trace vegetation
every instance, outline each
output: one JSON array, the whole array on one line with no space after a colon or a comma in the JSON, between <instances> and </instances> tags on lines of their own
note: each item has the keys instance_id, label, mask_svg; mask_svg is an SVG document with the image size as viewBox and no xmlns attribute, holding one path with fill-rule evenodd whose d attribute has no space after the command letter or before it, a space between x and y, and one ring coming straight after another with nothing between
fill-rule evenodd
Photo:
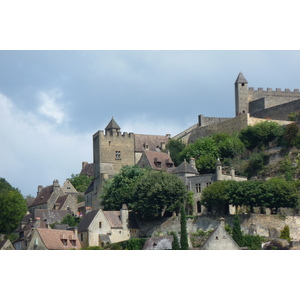
<instances>
[{"instance_id":1,"label":"vegetation","mask_svg":"<svg viewBox=\"0 0 300 300\"><path fill-rule=\"evenodd\" d=\"M281 230L280 238L283 239L288 240L286 241L291 242L290 231L290 229L288 225L285 225L282 231Z\"/></svg>"},{"instance_id":2,"label":"vegetation","mask_svg":"<svg viewBox=\"0 0 300 300\"><path fill-rule=\"evenodd\" d=\"M184 149L185 148L185 144L180 140L172 139L170 139L167 146L168 150L170 151L170 155L175 165L175 166L179 166L183 161L182 157L180 154Z\"/></svg>"},{"instance_id":3,"label":"vegetation","mask_svg":"<svg viewBox=\"0 0 300 300\"><path fill-rule=\"evenodd\" d=\"M69 214L64 217L63 218L60 223L61 224L68 224L70 228L71 227L77 227L80 221L80 218L76 216L73 216Z\"/></svg>"},{"instance_id":4,"label":"vegetation","mask_svg":"<svg viewBox=\"0 0 300 300\"><path fill-rule=\"evenodd\" d=\"M112 244L108 244L104 246L104 249L115 250L142 250L146 241L146 238L132 238L126 241Z\"/></svg>"},{"instance_id":5,"label":"vegetation","mask_svg":"<svg viewBox=\"0 0 300 300\"><path fill-rule=\"evenodd\" d=\"M93 179L93 178L88 176L84 174L72 174L70 179L69 177L68 179L74 187L78 192L82 192L82 193L86 191Z\"/></svg>"},{"instance_id":6,"label":"vegetation","mask_svg":"<svg viewBox=\"0 0 300 300\"><path fill-rule=\"evenodd\" d=\"M170 233L173 237L172 248L172 250L180 250L180 247L177 235L174 231Z\"/></svg>"},{"instance_id":7,"label":"vegetation","mask_svg":"<svg viewBox=\"0 0 300 300\"><path fill-rule=\"evenodd\" d=\"M236 213L234 216L233 225L232 233L232 237L239 246L242 247L244 243L243 235L241 229L239 217Z\"/></svg>"},{"instance_id":8,"label":"vegetation","mask_svg":"<svg viewBox=\"0 0 300 300\"><path fill-rule=\"evenodd\" d=\"M185 210L183 206L181 206L180 214L181 213L180 219L181 229L180 238L180 242L181 250L188 250L188 239L186 225L186 217Z\"/></svg>"},{"instance_id":9,"label":"vegetation","mask_svg":"<svg viewBox=\"0 0 300 300\"><path fill-rule=\"evenodd\" d=\"M0 178L0 232L3 233L8 234L15 230L26 213L27 209L26 202L18 189L12 187L4 178Z\"/></svg>"}]
</instances>

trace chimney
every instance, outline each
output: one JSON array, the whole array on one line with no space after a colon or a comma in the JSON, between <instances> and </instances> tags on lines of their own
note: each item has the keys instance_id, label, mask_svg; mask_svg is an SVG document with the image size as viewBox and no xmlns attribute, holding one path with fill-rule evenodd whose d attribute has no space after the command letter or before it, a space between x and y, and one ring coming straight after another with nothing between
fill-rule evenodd
<instances>
[{"instance_id":1,"label":"chimney","mask_svg":"<svg viewBox=\"0 0 300 300\"><path fill-rule=\"evenodd\" d=\"M128 229L128 223L129 215L128 208L126 204L123 204L121 209L120 212L120 216L123 230L124 229Z\"/></svg>"},{"instance_id":2,"label":"chimney","mask_svg":"<svg viewBox=\"0 0 300 300\"><path fill-rule=\"evenodd\" d=\"M220 224L224 229L225 227L225 220L222 216L220 219Z\"/></svg>"},{"instance_id":3,"label":"chimney","mask_svg":"<svg viewBox=\"0 0 300 300\"><path fill-rule=\"evenodd\" d=\"M233 180L235 177L235 171L233 167L231 167L230 170L230 174Z\"/></svg>"},{"instance_id":4,"label":"chimney","mask_svg":"<svg viewBox=\"0 0 300 300\"><path fill-rule=\"evenodd\" d=\"M57 191L60 187L59 182L58 180L54 180L53 183L53 192Z\"/></svg>"},{"instance_id":5,"label":"chimney","mask_svg":"<svg viewBox=\"0 0 300 300\"><path fill-rule=\"evenodd\" d=\"M197 170L195 162L195 159L194 158L190 158L190 165L196 170Z\"/></svg>"},{"instance_id":6,"label":"chimney","mask_svg":"<svg viewBox=\"0 0 300 300\"><path fill-rule=\"evenodd\" d=\"M88 164L88 162L84 161L83 163L82 161L82 171Z\"/></svg>"},{"instance_id":7,"label":"chimney","mask_svg":"<svg viewBox=\"0 0 300 300\"><path fill-rule=\"evenodd\" d=\"M43 188L43 187L44 186L40 185L39 184L37 192L37 195L38 197L41 192Z\"/></svg>"},{"instance_id":8,"label":"chimney","mask_svg":"<svg viewBox=\"0 0 300 300\"><path fill-rule=\"evenodd\" d=\"M74 227L73 230L75 236L78 237L78 227Z\"/></svg>"}]
</instances>

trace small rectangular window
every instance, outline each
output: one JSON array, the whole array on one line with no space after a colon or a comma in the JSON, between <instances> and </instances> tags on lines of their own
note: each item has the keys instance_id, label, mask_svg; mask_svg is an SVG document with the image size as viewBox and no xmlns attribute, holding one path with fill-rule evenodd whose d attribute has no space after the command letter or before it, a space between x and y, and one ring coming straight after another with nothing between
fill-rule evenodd
<instances>
[{"instance_id":1,"label":"small rectangular window","mask_svg":"<svg viewBox=\"0 0 300 300\"><path fill-rule=\"evenodd\" d=\"M115 154L115 158L116 160L120 160L121 158L121 151L116 151Z\"/></svg>"},{"instance_id":2,"label":"small rectangular window","mask_svg":"<svg viewBox=\"0 0 300 300\"><path fill-rule=\"evenodd\" d=\"M201 191L201 184L196 184L196 193L200 193Z\"/></svg>"},{"instance_id":3,"label":"small rectangular window","mask_svg":"<svg viewBox=\"0 0 300 300\"><path fill-rule=\"evenodd\" d=\"M99 222L99 228L102 228L102 222Z\"/></svg>"}]
</instances>

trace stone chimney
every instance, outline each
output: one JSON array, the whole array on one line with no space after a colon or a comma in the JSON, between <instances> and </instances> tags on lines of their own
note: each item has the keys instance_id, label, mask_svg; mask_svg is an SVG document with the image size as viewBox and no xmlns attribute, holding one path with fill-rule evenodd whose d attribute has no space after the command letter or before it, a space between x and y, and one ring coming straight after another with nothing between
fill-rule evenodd
<instances>
[{"instance_id":1,"label":"stone chimney","mask_svg":"<svg viewBox=\"0 0 300 300\"><path fill-rule=\"evenodd\" d=\"M231 167L230 170L230 174L233 180L235 177L235 171L233 167Z\"/></svg>"},{"instance_id":2,"label":"stone chimney","mask_svg":"<svg viewBox=\"0 0 300 300\"><path fill-rule=\"evenodd\" d=\"M120 212L120 216L123 230L124 229L128 229L128 225L129 213L128 208L126 204L123 204L121 209Z\"/></svg>"},{"instance_id":3,"label":"stone chimney","mask_svg":"<svg viewBox=\"0 0 300 300\"><path fill-rule=\"evenodd\" d=\"M88 162L84 161L83 163L82 161L82 171L88 164Z\"/></svg>"},{"instance_id":4,"label":"stone chimney","mask_svg":"<svg viewBox=\"0 0 300 300\"><path fill-rule=\"evenodd\" d=\"M59 182L58 180L54 180L53 183L53 192L57 191L60 187Z\"/></svg>"},{"instance_id":5,"label":"stone chimney","mask_svg":"<svg viewBox=\"0 0 300 300\"><path fill-rule=\"evenodd\" d=\"M220 224L224 229L225 227L225 220L222 216L220 219Z\"/></svg>"},{"instance_id":6,"label":"stone chimney","mask_svg":"<svg viewBox=\"0 0 300 300\"><path fill-rule=\"evenodd\" d=\"M197 172L196 164L195 163L195 159L194 158L190 158L190 164Z\"/></svg>"},{"instance_id":7,"label":"stone chimney","mask_svg":"<svg viewBox=\"0 0 300 300\"><path fill-rule=\"evenodd\" d=\"M44 186L40 185L39 184L37 192L37 195L38 197L41 192L43 188L43 187Z\"/></svg>"},{"instance_id":8,"label":"stone chimney","mask_svg":"<svg viewBox=\"0 0 300 300\"><path fill-rule=\"evenodd\" d=\"M78 237L78 227L74 227L73 230L75 236Z\"/></svg>"}]
</instances>

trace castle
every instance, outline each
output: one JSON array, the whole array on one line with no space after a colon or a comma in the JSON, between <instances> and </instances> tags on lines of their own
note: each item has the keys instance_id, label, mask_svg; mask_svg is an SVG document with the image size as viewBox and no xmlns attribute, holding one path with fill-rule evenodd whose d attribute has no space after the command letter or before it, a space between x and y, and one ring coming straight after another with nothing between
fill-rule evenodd
<instances>
[{"instance_id":1,"label":"castle","mask_svg":"<svg viewBox=\"0 0 300 300\"><path fill-rule=\"evenodd\" d=\"M282 125L286 125L291 123L288 119L289 114L300 110L300 90L295 88L293 92L286 88L283 92L280 88L273 89L268 87L265 91L262 87L256 90L252 87L248 87L248 82L242 73L240 72L234 84L235 98L235 118L206 117L200 114L198 117L198 123L178 134L173 138L180 139L186 144L193 143L196 139L208 136L214 133L228 132L229 133L238 132L250 125L254 125L267 120L272 120Z\"/></svg>"},{"instance_id":2,"label":"castle","mask_svg":"<svg viewBox=\"0 0 300 300\"><path fill-rule=\"evenodd\" d=\"M203 210L200 205L200 199L203 188L215 181L230 178L236 180L247 180L234 175L234 169L229 176L220 175L220 165L216 165L216 175L213 174L199 175L192 161L191 167L186 163L174 169L173 163L168 154L160 155L159 152L166 150L166 146L170 138L169 134L164 136L156 135L146 135L122 132L120 127L113 117L106 127L105 132L102 130L96 132L93 136L93 155L94 179L85 193L85 203L88 211L97 209L101 207L99 196L104 181L119 172L122 166L138 164L142 166L149 165L155 165L156 170L166 166L167 170L176 174L183 179L186 184L194 193L194 211L201 214ZM198 117L198 123L185 130L174 137L176 139L180 139L187 144L192 143L198 138L205 137L217 132L238 132L248 126L269 120L275 121L282 125L286 125L291 123L288 119L288 115L292 112L300 110L300 93L298 89L291 91L286 88L284 92L277 88L274 92L270 87L265 90L259 87L256 91L251 87L248 88L248 82L242 73L240 72L234 84L235 92L235 118L206 117L200 114ZM154 162L149 162L150 158ZM149 154L144 154L149 151Z\"/></svg>"}]
</instances>

